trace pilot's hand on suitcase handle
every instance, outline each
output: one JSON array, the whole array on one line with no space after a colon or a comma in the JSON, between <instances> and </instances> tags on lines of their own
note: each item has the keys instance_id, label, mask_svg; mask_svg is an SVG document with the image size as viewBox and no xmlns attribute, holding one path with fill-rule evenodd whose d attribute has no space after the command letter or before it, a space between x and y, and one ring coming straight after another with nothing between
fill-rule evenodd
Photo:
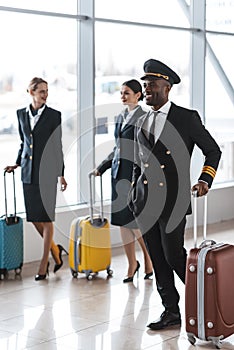
<instances>
[{"instance_id":1,"label":"pilot's hand on suitcase handle","mask_svg":"<svg viewBox=\"0 0 234 350\"><path fill-rule=\"evenodd\" d=\"M197 197L201 197L207 194L209 190L208 184L204 182L199 182L193 186L191 190L193 194L195 192Z\"/></svg>"},{"instance_id":2,"label":"pilot's hand on suitcase handle","mask_svg":"<svg viewBox=\"0 0 234 350\"><path fill-rule=\"evenodd\" d=\"M13 166L6 166L4 169L4 173L7 173L5 172L9 173L14 172L14 170L20 165L16 164Z\"/></svg>"}]
</instances>

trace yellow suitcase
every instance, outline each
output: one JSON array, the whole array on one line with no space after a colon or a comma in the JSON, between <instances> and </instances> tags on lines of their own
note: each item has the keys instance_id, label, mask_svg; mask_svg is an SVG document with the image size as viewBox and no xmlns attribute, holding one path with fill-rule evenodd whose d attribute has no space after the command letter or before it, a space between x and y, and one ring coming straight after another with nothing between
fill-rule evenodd
<instances>
[{"instance_id":1,"label":"yellow suitcase","mask_svg":"<svg viewBox=\"0 0 234 350\"><path fill-rule=\"evenodd\" d=\"M110 225L107 219L103 217L103 207L102 184L102 179L100 176L101 192L101 214L97 217L93 217L93 208L92 187L91 176L94 174L89 174L90 180L90 216L86 217L77 218L72 221L70 230L69 249L69 264L71 271L73 277L78 277L78 272L85 273L87 279L90 280L100 271L105 270L110 277L113 273L110 267L111 263L111 248Z\"/></svg>"}]
</instances>

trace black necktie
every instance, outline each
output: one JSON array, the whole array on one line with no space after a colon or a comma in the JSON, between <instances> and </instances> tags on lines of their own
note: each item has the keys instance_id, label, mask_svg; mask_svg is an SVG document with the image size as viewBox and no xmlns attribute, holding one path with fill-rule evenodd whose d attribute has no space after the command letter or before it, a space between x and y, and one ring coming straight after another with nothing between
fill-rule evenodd
<instances>
[{"instance_id":1,"label":"black necktie","mask_svg":"<svg viewBox=\"0 0 234 350\"><path fill-rule=\"evenodd\" d=\"M154 146L155 140L155 128L156 118L159 112L153 112L153 119L152 123L150 127L149 136L149 141L152 147Z\"/></svg>"}]
</instances>

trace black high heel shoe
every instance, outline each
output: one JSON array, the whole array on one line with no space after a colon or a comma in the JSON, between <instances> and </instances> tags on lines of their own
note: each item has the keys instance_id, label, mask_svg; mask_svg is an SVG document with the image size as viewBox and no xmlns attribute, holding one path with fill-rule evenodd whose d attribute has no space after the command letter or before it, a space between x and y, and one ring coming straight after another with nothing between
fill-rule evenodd
<instances>
[{"instance_id":1,"label":"black high heel shoe","mask_svg":"<svg viewBox=\"0 0 234 350\"><path fill-rule=\"evenodd\" d=\"M35 281L38 281L46 279L47 274L49 277L49 267L50 263L48 261L47 267L46 274L40 275L42 274L37 274L35 277Z\"/></svg>"},{"instance_id":2,"label":"black high heel shoe","mask_svg":"<svg viewBox=\"0 0 234 350\"><path fill-rule=\"evenodd\" d=\"M123 281L123 283L126 283L133 282L133 279L136 273L137 273L137 277L139 276L139 272L140 264L138 260L137 262L137 266L134 272L133 276L129 277L126 277Z\"/></svg>"},{"instance_id":3,"label":"black high heel shoe","mask_svg":"<svg viewBox=\"0 0 234 350\"><path fill-rule=\"evenodd\" d=\"M153 272L149 272L151 273L146 273L144 277L144 281L145 280L151 279L152 278L149 278L153 276Z\"/></svg>"},{"instance_id":4,"label":"black high heel shoe","mask_svg":"<svg viewBox=\"0 0 234 350\"><path fill-rule=\"evenodd\" d=\"M62 266L63 265L62 254L63 250L68 256L68 253L62 246L58 244L57 247L58 245L59 251L59 256L60 262L59 264L55 264L54 267L54 273L56 273Z\"/></svg>"}]
</instances>

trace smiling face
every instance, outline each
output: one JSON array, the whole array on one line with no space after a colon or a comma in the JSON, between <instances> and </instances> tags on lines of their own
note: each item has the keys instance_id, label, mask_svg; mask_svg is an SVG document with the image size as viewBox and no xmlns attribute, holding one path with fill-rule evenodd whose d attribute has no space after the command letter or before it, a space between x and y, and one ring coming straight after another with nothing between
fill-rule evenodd
<instances>
[{"instance_id":1,"label":"smiling face","mask_svg":"<svg viewBox=\"0 0 234 350\"><path fill-rule=\"evenodd\" d=\"M46 102L48 95L48 86L46 83L42 82L37 85L35 90L30 89L30 95L32 96L33 100L33 107L38 109L39 108L46 103Z\"/></svg>"},{"instance_id":2,"label":"smiling face","mask_svg":"<svg viewBox=\"0 0 234 350\"><path fill-rule=\"evenodd\" d=\"M121 100L124 106L125 105L130 106L134 106L138 104L138 101L141 95L141 93L140 92L136 93L134 93L134 91L127 86L126 85L122 85L120 92L121 96Z\"/></svg>"},{"instance_id":3,"label":"smiling face","mask_svg":"<svg viewBox=\"0 0 234 350\"><path fill-rule=\"evenodd\" d=\"M146 104L150 106L153 106L156 111L168 101L168 95L171 88L171 85L166 80L162 79L145 79L143 84L145 97Z\"/></svg>"}]
</instances>

